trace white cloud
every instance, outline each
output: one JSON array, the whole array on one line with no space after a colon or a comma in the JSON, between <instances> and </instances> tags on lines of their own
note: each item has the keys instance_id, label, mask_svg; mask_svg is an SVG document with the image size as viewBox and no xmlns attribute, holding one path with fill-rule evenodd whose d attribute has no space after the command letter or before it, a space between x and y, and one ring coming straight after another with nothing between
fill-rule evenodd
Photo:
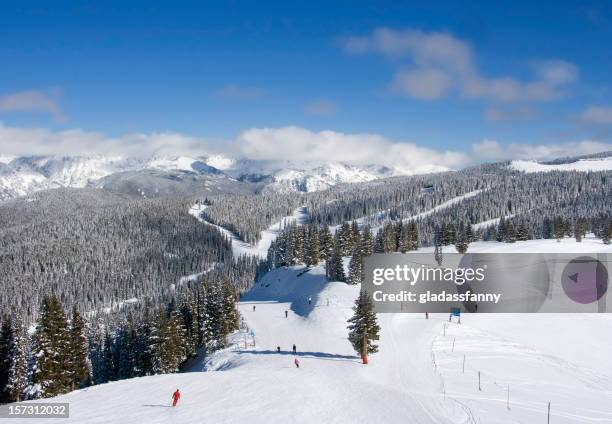
<instances>
[{"instance_id":1,"label":"white cloud","mask_svg":"<svg viewBox=\"0 0 612 424\"><path fill-rule=\"evenodd\" d=\"M399 71L395 76L391 83L391 87L394 91L406 94L416 98L427 100L435 100L445 96L451 87L452 82L446 73L437 69L414 69L416 70Z\"/></svg>"},{"instance_id":2,"label":"white cloud","mask_svg":"<svg viewBox=\"0 0 612 424\"><path fill-rule=\"evenodd\" d=\"M161 154L178 154L198 152L203 155L208 149L209 144L205 140L174 133L130 134L118 137L108 137L98 132L89 132L78 129L59 131L54 131L44 128L22 128L5 126L0 122L0 153L19 156L28 155L116 155L140 157Z\"/></svg>"},{"instance_id":3,"label":"white cloud","mask_svg":"<svg viewBox=\"0 0 612 424\"><path fill-rule=\"evenodd\" d=\"M581 115L581 121L585 123L594 124L612 124L612 107L592 106L584 111Z\"/></svg>"},{"instance_id":4,"label":"white cloud","mask_svg":"<svg viewBox=\"0 0 612 424\"><path fill-rule=\"evenodd\" d=\"M462 153L450 151L439 151L419 146L413 143L401 143L392 141L378 134L349 134L332 131L315 132L299 127L283 127L281 128L256 128L247 130L240 134L235 142L235 150L246 157L254 159L279 160L326 161L340 161L358 163L376 163L399 166L414 172L420 172L462 167L469 162L468 156Z\"/></svg>"},{"instance_id":5,"label":"white cloud","mask_svg":"<svg viewBox=\"0 0 612 424\"><path fill-rule=\"evenodd\" d=\"M117 137L108 137L101 133L78 130L54 131L43 128L22 128L5 126L0 123L0 151L3 156L48 155L86 156L99 155L133 157L148 157L156 155L175 155L206 156L220 153L239 158L267 160L318 161L324 162L335 161L395 166L411 173L418 173L458 169L478 162L511 159L546 159L612 150L612 145L593 141L583 141L571 143L538 145L524 144L513 144L503 145L493 140L484 140L473 145L471 151L466 152L447 150L437 150L412 143L395 141L378 134L358 133L349 134L329 130L316 132L301 127L253 128L244 131L232 140L213 142L206 139L175 133L129 134Z\"/></svg>"},{"instance_id":6,"label":"white cloud","mask_svg":"<svg viewBox=\"0 0 612 424\"><path fill-rule=\"evenodd\" d=\"M304 110L305 114L324 116L331 116L337 114L337 106L334 102L326 100L322 100L305 105Z\"/></svg>"},{"instance_id":7,"label":"white cloud","mask_svg":"<svg viewBox=\"0 0 612 424\"><path fill-rule=\"evenodd\" d=\"M10 94L0 97L0 112L6 113L15 112L40 112L49 114L57 121L64 121L66 118L58 102L58 98L60 93L56 90L51 90L49 93L35 90L30 90Z\"/></svg>"},{"instance_id":8,"label":"white cloud","mask_svg":"<svg viewBox=\"0 0 612 424\"><path fill-rule=\"evenodd\" d=\"M473 154L477 157L483 160L490 161L515 159L538 160L542 160L573 156L577 156L605 151L612 150L612 144L587 140L556 144L521 144L513 143L502 146L498 141L485 139L481 142L472 145Z\"/></svg>"},{"instance_id":9,"label":"white cloud","mask_svg":"<svg viewBox=\"0 0 612 424\"><path fill-rule=\"evenodd\" d=\"M559 60L537 61L530 64L535 76L530 80L525 81L509 76L486 77L476 66L471 44L448 33L438 32L425 32L413 29L403 30L394 30L386 28L378 28L369 36L351 37L342 40L342 46L346 52L354 54L359 53L376 52L395 59L409 58L414 69L408 70L399 70L394 77L391 87L406 95L417 98L430 100L442 98L454 92L466 98L474 98L500 102L523 102L550 101L566 95L566 86L578 80L579 74L577 67L569 62Z\"/></svg>"}]
</instances>

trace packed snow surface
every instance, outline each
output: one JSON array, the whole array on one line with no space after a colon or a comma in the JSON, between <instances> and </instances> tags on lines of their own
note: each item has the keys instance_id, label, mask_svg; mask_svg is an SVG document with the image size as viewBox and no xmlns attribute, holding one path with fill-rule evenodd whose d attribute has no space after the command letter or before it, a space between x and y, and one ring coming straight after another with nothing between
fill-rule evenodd
<instances>
[{"instance_id":1,"label":"packed snow surface","mask_svg":"<svg viewBox=\"0 0 612 424\"><path fill-rule=\"evenodd\" d=\"M57 397L53 401L70 402L70 423L265 423L526 423L546 422L548 401L551 405L551 424L612 423L612 336L612 319L607 314L471 314L462 316L462 323L448 322L447 314L431 314L428 319L419 314L380 314L380 351L370 356L370 364L363 366L347 340L346 322L360 287L325 280L323 266L308 268L297 266L277 269L265 275L240 302L239 306L246 328L232 335L233 347L192 363L188 373L145 377L104 384ZM591 253L611 250L588 236L581 244L569 239L508 243L484 242L470 244L470 251L537 251ZM169 407L170 396L177 387L183 396L177 408ZM295 342L300 368L296 369L291 349ZM23 423L38 423L42 421L22 419Z\"/></svg>"},{"instance_id":2,"label":"packed snow surface","mask_svg":"<svg viewBox=\"0 0 612 424\"><path fill-rule=\"evenodd\" d=\"M571 163L555 164L544 164L534 161L516 160L511 162L509 166L512 169L529 173L538 172L561 171L580 171L584 172L591 171L603 171L612 170L612 157L605 157L607 158L589 159L581 159Z\"/></svg>"}]
</instances>

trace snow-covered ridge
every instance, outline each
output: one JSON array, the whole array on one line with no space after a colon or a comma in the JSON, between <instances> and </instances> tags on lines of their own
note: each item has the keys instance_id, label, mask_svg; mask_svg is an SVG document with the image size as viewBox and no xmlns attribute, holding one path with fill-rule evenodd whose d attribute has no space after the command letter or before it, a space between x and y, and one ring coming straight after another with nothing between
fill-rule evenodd
<instances>
[{"instance_id":1,"label":"snow-covered ridge","mask_svg":"<svg viewBox=\"0 0 612 424\"><path fill-rule=\"evenodd\" d=\"M534 161L519 160L515 160L510 163L509 168L511 169L528 173L538 172L561 171L575 171L586 172L605 171L612 170L612 157L607 157L605 158L581 159L571 163L555 164L545 164Z\"/></svg>"},{"instance_id":2,"label":"snow-covered ridge","mask_svg":"<svg viewBox=\"0 0 612 424\"><path fill-rule=\"evenodd\" d=\"M237 180L265 185L265 191L282 192L308 192L327 189L339 183L359 183L392 176L411 174L409 171L377 165L351 165L339 162L303 162L291 161L237 160L220 155L208 156L161 156L137 158L114 156L79 156L30 156L24 157L0 156L0 200L28 194L41 190L62 187L78 187L97 186L102 179L112 176L127 178L123 173L150 172L184 175L207 175L232 181Z\"/></svg>"}]
</instances>

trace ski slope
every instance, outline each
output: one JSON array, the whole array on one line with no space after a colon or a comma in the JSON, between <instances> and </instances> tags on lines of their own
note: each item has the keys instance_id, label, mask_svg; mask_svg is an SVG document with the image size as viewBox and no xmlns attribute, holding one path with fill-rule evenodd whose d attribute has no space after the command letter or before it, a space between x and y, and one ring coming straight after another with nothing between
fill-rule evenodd
<instances>
[{"instance_id":1,"label":"ski slope","mask_svg":"<svg viewBox=\"0 0 612 424\"><path fill-rule=\"evenodd\" d=\"M104 384L57 397L53 401L70 403L71 419L52 422L89 423L268 423L272 422L309 423L546 423L547 404L551 402L551 424L612 423L612 320L609 315L587 314L472 314L462 316L462 325L448 322L447 314L431 314L428 320L420 314L380 314L380 352L371 356L369 365L363 366L347 340L346 322L360 287L325 280L323 266L308 268L298 266L271 271L240 301L239 307L246 329L232 335L232 347L191 364L188 373L146 377ZM580 243L568 238L558 244L554 239L513 243L481 242L470 244L470 251L569 251L582 254L609 251L609 247L591 237ZM177 408L169 407L170 396L177 387L182 391L182 398ZM290 347L296 343L301 369L295 369ZM478 387L478 371L481 375L481 391ZM42 421L22 419L23 423Z\"/></svg>"},{"instance_id":2,"label":"ski slope","mask_svg":"<svg viewBox=\"0 0 612 424\"><path fill-rule=\"evenodd\" d=\"M581 159L571 163L555 164L545 164L534 161L520 160L515 160L510 163L509 168L514 170L521 171L528 173L539 172L562 171L595 172L612 170L612 157L607 157L603 158Z\"/></svg>"},{"instance_id":3,"label":"ski slope","mask_svg":"<svg viewBox=\"0 0 612 424\"><path fill-rule=\"evenodd\" d=\"M304 207L297 208L293 214L282 218L281 220L273 224L267 229L261 232L261 237L256 245L252 245L244 241L235 233L221 226L212 223L202 218L201 213L205 210L207 206L202 204L193 204L189 210L190 214L195 217L201 222L216 228L231 241L234 259L244 255L257 257L263 259L267 257L268 250L272 242L286 226L293 224L301 225L309 221L308 210Z\"/></svg>"}]
</instances>

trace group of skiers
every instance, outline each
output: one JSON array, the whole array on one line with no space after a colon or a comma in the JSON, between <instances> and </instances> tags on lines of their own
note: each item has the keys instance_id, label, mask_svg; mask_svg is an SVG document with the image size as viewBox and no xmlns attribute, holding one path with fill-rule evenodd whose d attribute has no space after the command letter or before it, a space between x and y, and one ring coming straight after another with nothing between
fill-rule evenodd
<instances>
[{"instance_id":1,"label":"group of skiers","mask_svg":"<svg viewBox=\"0 0 612 424\"><path fill-rule=\"evenodd\" d=\"M175 392L172 395L172 407L176 406L181 396L179 389L177 388ZM299 369L300 365L300 362L297 356L295 356L294 359L294 363L295 367ZM292 349L293 355L298 355L297 354L297 349L296 344L292 344ZM277 352L280 353L281 351L281 347L277 345ZM285 317L288 318L288 310L285 310ZM256 306L254 304L253 306L253 312L257 311L256 310ZM311 297L307 300L311 303Z\"/></svg>"}]
</instances>

